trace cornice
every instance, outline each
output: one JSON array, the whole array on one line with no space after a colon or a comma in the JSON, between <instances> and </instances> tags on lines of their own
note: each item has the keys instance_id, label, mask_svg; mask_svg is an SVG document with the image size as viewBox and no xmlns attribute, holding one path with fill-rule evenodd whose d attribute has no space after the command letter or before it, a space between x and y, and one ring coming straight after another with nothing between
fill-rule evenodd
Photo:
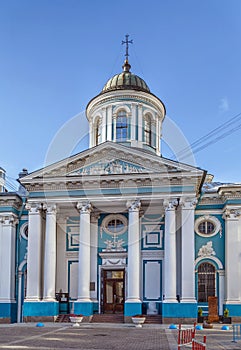
<instances>
[{"instance_id":1,"label":"cornice","mask_svg":"<svg viewBox=\"0 0 241 350\"><path fill-rule=\"evenodd\" d=\"M9 207L13 207L18 210L21 206L22 204L22 199L16 194L10 194L6 196L7 195L2 196L0 193L0 207L5 207L5 206Z\"/></svg>"},{"instance_id":2,"label":"cornice","mask_svg":"<svg viewBox=\"0 0 241 350\"><path fill-rule=\"evenodd\" d=\"M141 187L167 187L184 186L198 186L198 178L191 175L184 180L181 172L177 176L171 177L166 173L160 173L145 173L104 175L98 176L93 175L87 176L78 176L59 178L38 179L38 181L35 179L24 185L29 192L44 191L63 191L76 190L107 189Z\"/></svg>"},{"instance_id":3,"label":"cornice","mask_svg":"<svg viewBox=\"0 0 241 350\"><path fill-rule=\"evenodd\" d=\"M87 118L88 120L88 115L94 113L95 109L104 104L110 104L111 101L115 102L116 99L122 99L127 102L134 102L129 100L133 100L138 103L138 101L141 103L145 103L149 105L153 106L160 112L164 119L165 113L165 107L163 103L159 98L152 94L141 91L129 90L115 90L117 91L113 91L107 92L103 94L98 95L91 100L87 106L86 111Z\"/></svg>"}]
</instances>

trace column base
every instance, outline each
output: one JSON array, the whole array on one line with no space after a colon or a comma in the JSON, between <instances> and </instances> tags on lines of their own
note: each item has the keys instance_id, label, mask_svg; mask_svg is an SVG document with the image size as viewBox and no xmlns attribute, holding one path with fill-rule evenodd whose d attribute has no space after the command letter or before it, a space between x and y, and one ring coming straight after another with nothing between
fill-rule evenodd
<instances>
[{"instance_id":1,"label":"column base","mask_svg":"<svg viewBox=\"0 0 241 350\"><path fill-rule=\"evenodd\" d=\"M197 304L197 302L195 298L181 298L180 302L183 303L190 303Z\"/></svg>"},{"instance_id":2,"label":"column base","mask_svg":"<svg viewBox=\"0 0 241 350\"><path fill-rule=\"evenodd\" d=\"M124 309L124 316L126 317L131 316L138 315L142 314L142 304L140 300L132 301L133 300L129 301L128 300L125 302Z\"/></svg>"},{"instance_id":3,"label":"column base","mask_svg":"<svg viewBox=\"0 0 241 350\"><path fill-rule=\"evenodd\" d=\"M31 322L38 320L47 321L54 320L55 318L59 313L59 304L56 300L54 301L29 301L25 300L23 306L23 315L24 321Z\"/></svg>"},{"instance_id":4,"label":"column base","mask_svg":"<svg viewBox=\"0 0 241 350\"><path fill-rule=\"evenodd\" d=\"M73 303L74 309L74 314L80 314L84 316L92 316L93 314L93 302L89 300L78 300Z\"/></svg>"}]
</instances>

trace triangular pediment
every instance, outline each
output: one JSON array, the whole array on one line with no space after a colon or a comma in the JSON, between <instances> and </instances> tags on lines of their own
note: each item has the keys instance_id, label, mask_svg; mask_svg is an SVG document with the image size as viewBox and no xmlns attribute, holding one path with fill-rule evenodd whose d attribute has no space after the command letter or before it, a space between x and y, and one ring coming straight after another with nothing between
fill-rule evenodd
<instances>
[{"instance_id":1,"label":"triangular pediment","mask_svg":"<svg viewBox=\"0 0 241 350\"><path fill-rule=\"evenodd\" d=\"M168 176L174 176L187 174L195 176L202 177L205 172L199 168L167 159L142 149L133 148L111 142L106 142L97 146L84 151L51 165L45 167L26 176L19 181L23 184L39 180L42 178L48 179L52 181L63 178L83 177L84 174L86 177L100 175L104 176L120 174L136 174L153 173L164 174Z\"/></svg>"}]
</instances>

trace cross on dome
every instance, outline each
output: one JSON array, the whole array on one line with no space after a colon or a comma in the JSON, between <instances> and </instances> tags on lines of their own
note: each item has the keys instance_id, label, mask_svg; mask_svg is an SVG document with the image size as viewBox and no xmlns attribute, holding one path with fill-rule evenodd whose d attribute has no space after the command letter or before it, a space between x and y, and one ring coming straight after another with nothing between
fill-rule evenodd
<instances>
[{"instance_id":1,"label":"cross on dome","mask_svg":"<svg viewBox=\"0 0 241 350\"><path fill-rule=\"evenodd\" d=\"M124 65L122 67L124 72L129 72L131 67L131 66L128 61L129 53L129 44L133 44L133 40L128 40L129 36L130 35L126 34L126 39L124 42L122 39L122 45L125 44L126 44L126 51L125 55L126 59L125 58Z\"/></svg>"}]
</instances>

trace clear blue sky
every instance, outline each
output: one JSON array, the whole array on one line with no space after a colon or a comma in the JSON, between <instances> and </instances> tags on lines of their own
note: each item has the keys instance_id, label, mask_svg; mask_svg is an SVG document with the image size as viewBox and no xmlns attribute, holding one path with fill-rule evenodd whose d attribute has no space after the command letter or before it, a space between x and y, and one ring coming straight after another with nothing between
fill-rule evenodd
<instances>
[{"instance_id":1,"label":"clear blue sky","mask_svg":"<svg viewBox=\"0 0 241 350\"><path fill-rule=\"evenodd\" d=\"M124 49L121 42L127 32L134 41L130 49L130 61L133 72L145 79L153 93L165 103L168 117L172 119L191 143L223 123L241 111L241 0L235 0L175 0L123 1L103 0L0 0L0 76L1 154L0 165L7 170L7 175L16 179L20 170L25 166L30 172L42 167L49 145L58 131L69 120L78 113L83 112L89 100L98 94L109 77L121 71L124 54ZM241 129L231 135L195 154L197 165L215 175L215 181L232 182L241 182ZM163 155L169 157L171 153L168 147L164 147Z\"/></svg>"}]
</instances>

